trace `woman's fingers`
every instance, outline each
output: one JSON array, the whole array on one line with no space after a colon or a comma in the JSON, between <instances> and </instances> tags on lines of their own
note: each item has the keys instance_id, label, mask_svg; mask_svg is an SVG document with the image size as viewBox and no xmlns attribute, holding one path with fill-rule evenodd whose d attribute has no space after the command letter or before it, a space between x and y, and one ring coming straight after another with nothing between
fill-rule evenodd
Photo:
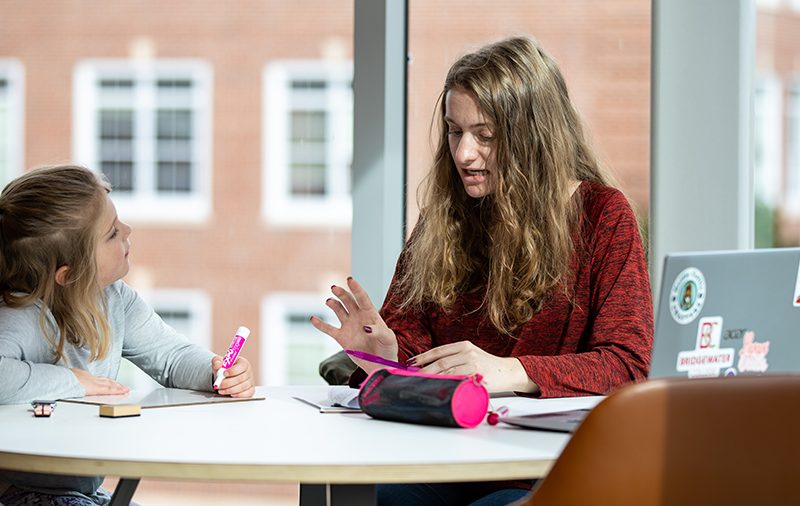
<instances>
[{"instance_id":1,"label":"woman's fingers","mask_svg":"<svg viewBox=\"0 0 800 506\"><path fill-rule=\"evenodd\" d=\"M347 280L347 284L351 291L357 304L362 310L369 311L375 311L375 308L366 291L354 278L350 277Z\"/></svg>"},{"instance_id":2,"label":"woman's fingers","mask_svg":"<svg viewBox=\"0 0 800 506\"><path fill-rule=\"evenodd\" d=\"M355 314L360 310L359 305L356 300L350 292L341 287L334 285L331 289L332 293L340 300L347 312L351 315Z\"/></svg>"},{"instance_id":3,"label":"woman's fingers","mask_svg":"<svg viewBox=\"0 0 800 506\"><path fill-rule=\"evenodd\" d=\"M328 298L325 303L334 313L342 324L345 322L350 315L341 302L333 298Z\"/></svg>"},{"instance_id":4,"label":"woman's fingers","mask_svg":"<svg viewBox=\"0 0 800 506\"><path fill-rule=\"evenodd\" d=\"M340 329L324 321L316 316L312 316L310 319L311 324L318 330L328 335L336 340L340 345L344 346L340 339Z\"/></svg>"},{"instance_id":5,"label":"woman's fingers","mask_svg":"<svg viewBox=\"0 0 800 506\"><path fill-rule=\"evenodd\" d=\"M462 342L451 343L435 347L412 358L413 362L409 362L416 366L423 367L439 360L443 358L463 352L470 343L467 341L460 341Z\"/></svg>"}]
</instances>

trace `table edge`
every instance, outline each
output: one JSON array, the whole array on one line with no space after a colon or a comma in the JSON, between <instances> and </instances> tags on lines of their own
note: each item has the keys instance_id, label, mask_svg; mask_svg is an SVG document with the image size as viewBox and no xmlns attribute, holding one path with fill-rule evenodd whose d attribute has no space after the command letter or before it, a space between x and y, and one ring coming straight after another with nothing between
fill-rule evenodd
<instances>
[{"instance_id":1,"label":"table edge","mask_svg":"<svg viewBox=\"0 0 800 506\"><path fill-rule=\"evenodd\" d=\"M152 478L182 480L208 480L344 484L431 482L456 481L477 481L539 478L545 476L555 461L551 459L475 463L397 464L387 465L348 465L344 464L324 465L233 464L195 463L114 460L69 457L60 457L8 452L0 452L0 468L28 472L93 476L97 475L133 478Z\"/></svg>"}]
</instances>

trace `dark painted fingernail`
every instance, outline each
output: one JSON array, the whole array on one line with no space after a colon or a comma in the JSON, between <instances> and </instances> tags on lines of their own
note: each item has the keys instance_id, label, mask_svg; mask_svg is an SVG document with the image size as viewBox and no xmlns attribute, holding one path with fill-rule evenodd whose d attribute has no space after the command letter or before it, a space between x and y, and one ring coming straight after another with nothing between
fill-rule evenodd
<instances>
[{"instance_id":1,"label":"dark painted fingernail","mask_svg":"<svg viewBox=\"0 0 800 506\"><path fill-rule=\"evenodd\" d=\"M412 366L416 364L416 358L414 357L410 358L406 361L407 366L408 365L410 365Z\"/></svg>"},{"instance_id":2,"label":"dark painted fingernail","mask_svg":"<svg viewBox=\"0 0 800 506\"><path fill-rule=\"evenodd\" d=\"M333 290L336 286L337 285L331 285L331 290Z\"/></svg>"},{"instance_id":3,"label":"dark painted fingernail","mask_svg":"<svg viewBox=\"0 0 800 506\"><path fill-rule=\"evenodd\" d=\"M349 281L353 280L353 277L352 276L348 276L347 279Z\"/></svg>"},{"instance_id":4,"label":"dark painted fingernail","mask_svg":"<svg viewBox=\"0 0 800 506\"><path fill-rule=\"evenodd\" d=\"M364 326L363 328L366 333L372 333L373 330L372 330L371 326Z\"/></svg>"}]
</instances>

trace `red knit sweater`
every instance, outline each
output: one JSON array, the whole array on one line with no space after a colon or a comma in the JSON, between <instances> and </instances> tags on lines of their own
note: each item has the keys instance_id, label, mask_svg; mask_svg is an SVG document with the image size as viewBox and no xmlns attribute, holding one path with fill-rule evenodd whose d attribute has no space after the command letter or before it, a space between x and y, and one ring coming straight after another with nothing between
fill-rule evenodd
<instances>
[{"instance_id":1,"label":"red knit sweater","mask_svg":"<svg viewBox=\"0 0 800 506\"><path fill-rule=\"evenodd\" d=\"M618 190L595 183L583 182L579 188L583 203L582 233L584 246L573 254L571 265L573 272L572 301L562 292L555 293L541 310L509 336L498 332L491 324L481 304L484 293L480 291L461 296L448 312L436 307L423 312L397 308L396 273L381 311L382 317L397 336L400 362L439 345L467 340L495 356L513 356L519 358L529 377L539 386L542 397L553 397L606 394L622 384L646 378L650 365L653 331L653 311L648 273L636 220L627 200Z\"/></svg>"}]
</instances>

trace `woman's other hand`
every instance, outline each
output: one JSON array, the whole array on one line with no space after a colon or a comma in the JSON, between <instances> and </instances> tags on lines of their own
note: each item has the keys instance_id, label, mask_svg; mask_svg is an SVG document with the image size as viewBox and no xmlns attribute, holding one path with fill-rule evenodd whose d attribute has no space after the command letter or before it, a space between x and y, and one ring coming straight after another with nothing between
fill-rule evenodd
<instances>
[{"instance_id":1,"label":"woman's other hand","mask_svg":"<svg viewBox=\"0 0 800 506\"><path fill-rule=\"evenodd\" d=\"M512 391L534 393L538 391L537 385L529 378L520 361L513 357L498 357L487 352L468 341L461 341L440 346L420 354L409 360L408 364L421 368L422 373L465 375L480 374L489 392Z\"/></svg>"},{"instance_id":2,"label":"woman's other hand","mask_svg":"<svg viewBox=\"0 0 800 506\"><path fill-rule=\"evenodd\" d=\"M253 396L255 392L255 384L252 374L252 368L250 363L246 358L239 356L231 367L223 372L223 379L217 391L220 395L226 395L237 398L248 398ZM215 378L218 370L222 367L223 360L223 356L216 356L212 358L212 378Z\"/></svg>"},{"instance_id":3,"label":"woman's other hand","mask_svg":"<svg viewBox=\"0 0 800 506\"><path fill-rule=\"evenodd\" d=\"M96 395L122 395L129 393L129 388L108 377L100 377L94 376L87 371L73 367L71 370L85 390L85 396Z\"/></svg>"},{"instance_id":4,"label":"woman's other hand","mask_svg":"<svg viewBox=\"0 0 800 506\"><path fill-rule=\"evenodd\" d=\"M315 316L311 317L311 322L314 327L335 339L343 348L366 352L392 360L397 361L398 346L395 334L385 323L372 303L363 287L350 276L347 281L349 290L335 285L330 288L335 298L327 298L326 305L335 313L342 326L338 328L323 321ZM355 363L368 372L381 367L376 364L351 357Z\"/></svg>"}]
</instances>

